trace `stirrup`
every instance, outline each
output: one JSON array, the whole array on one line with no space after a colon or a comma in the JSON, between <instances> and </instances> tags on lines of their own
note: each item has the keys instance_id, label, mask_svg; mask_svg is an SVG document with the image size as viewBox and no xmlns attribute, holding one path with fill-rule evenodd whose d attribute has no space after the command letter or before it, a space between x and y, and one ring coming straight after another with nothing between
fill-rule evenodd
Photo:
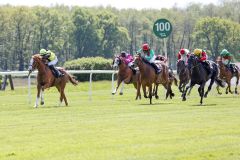
<instances>
[{"instance_id":1,"label":"stirrup","mask_svg":"<svg viewBox=\"0 0 240 160\"><path fill-rule=\"evenodd\" d=\"M65 74L61 73L57 76L60 78L64 76L64 75Z\"/></svg>"}]
</instances>

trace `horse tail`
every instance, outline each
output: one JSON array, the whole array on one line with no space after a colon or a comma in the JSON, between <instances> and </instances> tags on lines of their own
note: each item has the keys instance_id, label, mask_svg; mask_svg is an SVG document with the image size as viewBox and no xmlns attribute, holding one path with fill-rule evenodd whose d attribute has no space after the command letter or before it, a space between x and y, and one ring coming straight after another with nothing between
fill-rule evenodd
<instances>
[{"instance_id":1,"label":"horse tail","mask_svg":"<svg viewBox=\"0 0 240 160\"><path fill-rule=\"evenodd\" d=\"M78 81L72 76L69 74L67 74L69 80L74 86L78 85Z\"/></svg>"},{"instance_id":2,"label":"horse tail","mask_svg":"<svg viewBox=\"0 0 240 160\"><path fill-rule=\"evenodd\" d=\"M223 88L224 86L225 88L225 84L224 81L220 79L217 77L215 80L215 81L217 84L218 85Z\"/></svg>"},{"instance_id":3,"label":"horse tail","mask_svg":"<svg viewBox=\"0 0 240 160\"><path fill-rule=\"evenodd\" d=\"M218 85L223 88L224 86L225 88L225 84L224 81L219 78L220 74L220 70L218 66L219 65L214 62L212 62L212 64L213 68L216 73L216 76L215 81L217 84Z\"/></svg>"}]
</instances>

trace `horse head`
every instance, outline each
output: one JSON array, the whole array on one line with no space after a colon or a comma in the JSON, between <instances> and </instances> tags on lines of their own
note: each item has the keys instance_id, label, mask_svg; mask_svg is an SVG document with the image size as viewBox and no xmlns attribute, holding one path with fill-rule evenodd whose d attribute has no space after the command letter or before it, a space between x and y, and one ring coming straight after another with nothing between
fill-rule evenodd
<instances>
[{"instance_id":1,"label":"horse head","mask_svg":"<svg viewBox=\"0 0 240 160\"><path fill-rule=\"evenodd\" d=\"M191 54L188 59L188 69L190 70L198 65L199 63L198 57L193 54Z\"/></svg>"},{"instance_id":2,"label":"horse head","mask_svg":"<svg viewBox=\"0 0 240 160\"><path fill-rule=\"evenodd\" d=\"M177 72L178 74L183 70L186 68L185 62L183 60L179 60L177 63Z\"/></svg>"},{"instance_id":3,"label":"horse head","mask_svg":"<svg viewBox=\"0 0 240 160\"><path fill-rule=\"evenodd\" d=\"M39 69L37 68L39 67L42 62L43 64L42 59L42 57L38 54L37 54L33 56L32 57L30 61L28 71L29 71L28 76L32 73L31 72L35 70L35 69Z\"/></svg>"},{"instance_id":4,"label":"horse head","mask_svg":"<svg viewBox=\"0 0 240 160\"><path fill-rule=\"evenodd\" d=\"M112 63L112 66L115 70L120 64L121 66L122 60L123 59L119 56L115 56Z\"/></svg>"},{"instance_id":5,"label":"horse head","mask_svg":"<svg viewBox=\"0 0 240 160\"><path fill-rule=\"evenodd\" d=\"M134 67L139 67L137 66L141 65L142 61L142 58L140 54L137 54L134 58L134 59L133 63Z\"/></svg>"}]
</instances>

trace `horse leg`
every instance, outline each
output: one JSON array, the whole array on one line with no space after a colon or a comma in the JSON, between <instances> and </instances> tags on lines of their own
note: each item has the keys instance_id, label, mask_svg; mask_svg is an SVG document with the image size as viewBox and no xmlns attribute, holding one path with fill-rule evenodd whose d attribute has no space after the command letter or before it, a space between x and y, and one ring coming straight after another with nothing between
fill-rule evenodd
<instances>
[{"instance_id":1,"label":"horse leg","mask_svg":"<svg viewBox=\"0 0 240 160\"><path fill-rule=\"evenodd\" d=\"M208 89L204 95L204 97L207 97L208 93L211 89L214 82L214 77L212 77L210 83L208 87Z\"/></svg>"},{"instance_id":2,"label":"horse leg","mask_svg":"<svg viewBox=\"0 0 240 160\"><path fill-rule=\"evenodd\" d=\"M188 96L189 96L193 87L194 86L190 87L189 91L188 92ZM185 86L189 83L186 83L184 87L185 89L183 90L186 90Z\"/></svg>"},{"instance_id":3,"label":"horse leg","mask_svg":"<svg viewBox=\"0 0 240 160\"><path fill-rule=\"evenodd\" d=\"M64 92L64 88L60 91L63 93L61 93L64 100L66 106L68 106L67 98L66 97Z\"/></svg>"},{"instance_id":4,"label":"horse leg","mask_svg":"<svg viewBox=\"0 0 240 160\"><path fill-rule=\"evenodd\" d=\"M228 94L230 83L231 82L227 81L227 85L226 92L224 93Z\"/></svg>"},{"instance_id":5,"label":"horse leg","mask_svg":"<svg viewBox=\"0 0 240 160\"><path fill-rule=\"evenodd\" d=\"M112 95L115 95L116 94L117 90L119 87L119 86L122 81L122 79L121 81L119 77L117 81L117 86L113 92L112 91Z\"/></svg>"},{"instance_id":6,"label":"horse leg","mask_svg":"<svg viewBox=\"0 0 240 160\"><path fill-rule=\"evenodd\" d=\"M142 83L142 87L145 99L146 98L148 98L148 97L146 93L146 85L145 84L143 85Z\"/></svg>"},{"instance_id":7,"label":"horse leg","mask_svg":"<svg viewBox=\"0 0 240 160\"><path fill-rule=\"evenodd\" d=\"M124 84L126 83L122 82L122 85L120 90L119 95L123 95Z\"/></svg>"},{"instance_id":8,"label":"horse leg","mask_svg":"<svg viewBox=\"0 0 240 160\"><path fill-rule=\"evenodd\" d=\"M204 88L205 84L204 84L200 86L201 90L200 93L201 91L201 96L200 103L202 106L204 94Z\"/></svg>"},{"instance_id":9,"label":"horse leg","mask_svg":"<svg viewBox=\"0 0 240 160\"><path fill-rule=\"evenodd\" d=\"M61 106L63 98L62 91L60 87L61 86L56 86L57 89L60 94L60 97L58 106Z\"/></svg>"},{"instance_id":10,"label":"horse leg","mask_svg":"<svg viewBox=\"0 0 240 160\"><path fill-rule=\"evenodd\" d=\"M149 88L149 94L150 104L152 104L152 85L150 85Z\"/></svg>"},{"instance_id":11,"label":"horse leg","mask_svg":"<svg viewBox=\"0 0 240 160\"><path fill-rule=\"evenodd\" d=\"M223 94L220 92L219 86L218 84L216 88L219 95Z\"/></svg>"},{"instance_id":12,"label":"horse leg","mask_svg":"<svg viewBox=\"0 0 240 160\"><path fill-rule=\"evenodd\" d=\"M44 105L44 99L43 92L44 94L44 89L42 87L40 94L41 99L41 103L39 104Z\"/></svg>"},{"instance_id":13,"label":"horse leg","mask_svg":"<svg viewBox=\"0 0 240 160\"><path fill-rule=\"evenodd\" d=\"M158 87L159 85L158 84L154 84L155 91L154 89L153 94L154 94L156 99L159 99L158 92Z\"/></svg>"},{"instance_id":14,"label":"horse leg","mask_svg":"<svg viewBox=\"0 0 240 160\"><path fill-rule=\"evenodd\" d=\"M34 107L37 108L38 107L38 103L40 95L41 89L42 88L41 85L37 85L37 95Z\"/></svg>"},{"instance_id":15,"label":"horse leg","mask_svg":"<svg viewBox=\"0 0 240 160\"><path fill-rule=\"evenodd\" d=\"M187 85L186 89L185 90L182 95L182 101L186 101L186 94L189 88L190 88L191 91L191 89L195 84L190 83L190 85Z\"/></svg>"},{"instance_id":16,"label":"horse leg","mask_svg":"<svg viewBox=\"0 0 240 160\"><path fill-rule=\"evenodd\" d=\"M170 94L170 96L171 100L173 96L174 98L175 95L172 90L171 87L171 85L168 85Z\"/></svg>"},{"instance_id":17,"label":"horse leg","mask_svg":"<svg viewBox=\"0 0 240 160\"><path fill-rule=\"evenodd\" d=\"M236 79L236 83L235 90L235 94L238 94L237 87L237 86L239 82L239 76L237 74Z\"/></svg>"},{"instance_id":18,"label":"horse leg","mask_svg":"<svg viewBox=\"0 0 240 160\"><path fill-rule=\"evenodd\" d=\"M183 89L183 83L180 81L178 88L180 92L183 92L182 87Z\"/></svg>"},{"instance_id":19,"label":"horse leg","mask_svg":"<svg viewBox=\"0 0 240 160\"><path fill-rule=\"evenodd\" d=\"M134 83L135 88L137 89L137 92L135 100L139 99L137 98L141 99L141 91L140 93L141 86L140 82L137 82L137 84ZM135 85L136 85L137 86L135 86Z\"/></svg>"},{"instance_id":20,"label":"horse leg","mask_svg":"<svg viewBox=\"0 0 240 160\"><path fill-rule=\"evenodd\" d=\"M198 91L200 98L202 95L202 90L201 86L199 86Z\"/></svg>"},{"instance_id":21,"label":"horse leg","mask_svg":"<svg viewBox=\"0 0 240 160\"><path fill-rule=\"evenodd\" d=\"M230 78L226 81L228 81L228 90L232 95L233 93L231 90L231 78Z\"/></svg>"},{"instance_id":22,"label":"horse leg","mask_svg":"<svg viewBox=\"0 0 240 160\"><path fill-rule=\"evenodd\" d=\"M166 90L165 100L166 99L167 99L169 95L170 95L170 99L171 98L171 94L170 94L169 89L167 84L163 84L163 85Z\"/></svg>"}]
</instances>

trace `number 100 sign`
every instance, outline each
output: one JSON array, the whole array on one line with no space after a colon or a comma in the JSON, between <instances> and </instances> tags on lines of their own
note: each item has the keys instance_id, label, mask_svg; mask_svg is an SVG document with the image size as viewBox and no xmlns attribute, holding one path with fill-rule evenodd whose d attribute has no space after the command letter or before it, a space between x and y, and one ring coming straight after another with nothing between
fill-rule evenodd
<instances>
[{"instance_id":1,"label":"number 100 sign","mask_svg":"<svg viewBox=\"0 0 240 160\"><path fill-rule=\"evenodd\" d=\"M169 36L172 30L172 26L170 22L166 19L159 19L154 23L153 28L153 30L154 34L160 38L165 38Z\"/></svg>"}]
</instances>

